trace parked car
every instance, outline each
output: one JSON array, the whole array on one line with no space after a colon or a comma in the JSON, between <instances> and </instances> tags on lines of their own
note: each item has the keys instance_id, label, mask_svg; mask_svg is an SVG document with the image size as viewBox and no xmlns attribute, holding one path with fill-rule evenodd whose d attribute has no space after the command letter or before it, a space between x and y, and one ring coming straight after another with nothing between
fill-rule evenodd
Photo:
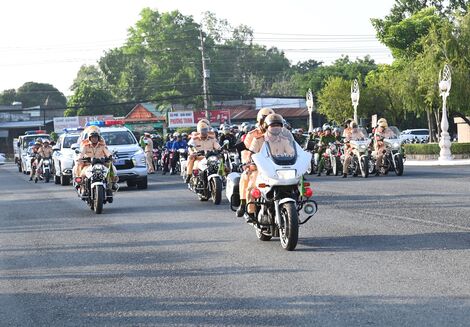
<instances>
[{"instance_id":1,"label":"parked car","mask_svg":"<svg viewBox=\"0 0 470 327\"><path fill-rule=\"evenodd\" d=\"M427 143L429 140L429 130L427 129L406 129L408 130L403 130L400 135L400 140L405 143Z\"/></svg>"},{"instance_id":2,"label":"parked car","mask_svg":"<svg viewBox=\"0 0 470 327\"><path fill-rule=\"evenodd\" d=\"M1 165L5 164L6 158L4 153L0 153L0 165Z\"/></svg>"},{"instance_id":3,"label":"parked car","mask_svg":"<svg viewBox=\"0 0 470 327\"><path fill-rule=\"evenodd\" d=\"M74 162L74 158L75 152L71 149L71 145L76 143L80 135L78 131L72 131L66 130L65 133L61 134L53 148L54 152L52 157L53 161L55 176L54 180L56 184L60 184L64 186L69 185L72 177L72 169Z\"/></svg>"}]
</instances>

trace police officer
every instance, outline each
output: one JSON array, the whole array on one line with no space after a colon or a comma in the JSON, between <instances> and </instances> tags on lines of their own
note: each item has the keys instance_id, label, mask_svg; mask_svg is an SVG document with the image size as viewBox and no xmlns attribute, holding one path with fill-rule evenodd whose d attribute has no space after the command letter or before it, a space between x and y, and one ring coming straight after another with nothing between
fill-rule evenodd
<instances>
[{"instance_id":1,"label":"police officer","mask_svg":"<svg viewBox=\"0 0 470 327\"><path fill-rule=\"evenodd\" d=\"M239 188L240 200L240 206L236 213L237 217L243 217L246 211L246 203L248 195L248 186L251 174L254 168L251 164L251 154L253 153L253 149L251 145L254 140L260 139L264 137L265 130L264 121L267 116L274 113L273 109L267 108L263 108L258 111L257 117L257 121L258 127L255 129L247 133L243 143L244 147L249 150L242 151L242 163L244 166L244 170L241 175L240 180Z\"/></svg>"},{"instance_id":2,"label":"police officer","mask_svg":"<svg viewBox=\"0 0 470 327\"><path fill-rule=\"evenodd\" d=\"M336 138L331 134L331 127L328 125L324 125L323 128L324 133L321 137L318 144L319 145L317 153L318 153L319 163L318 169L317 176L321 176L321 173L325 165L325 159L323 155L325 152L330 143L334 143L336 142Z\"/></svg>"},{"instance_id":3,"label":"police officer","mask_svg":"<svg viewBox=\"0 0 470 327\"><path fill-rule=\"evenodd\" d=\"M380 168L383 164L383 160L385 151L385 147L384 140L386 138L386 134L388 126L387 120L384 118L382 118L378 120L378 125L375 129L374 136L374 148L376 155L376 176L380 175Z\"/></svg>"},{"instance_id":4,"label":"police officer","mask_svg":"<svg viewBox=\"0 0 470 327\"><path fill-rule=\"evenodd\" d=\"M146 157L147 169L148 174L154 174L155 170L153 164L153 141L151 137L150 133L146 132L145 131L143 139L145 156Z\"/></svg>"},{"instance_id":5,"label":"police officer","mask_svg":"<svg viewBox=\"0 0 470 327\"><path fill-rule=\"evenodd\" d=\"M90 163L81 161L86 158L92 159L95 158L112 158L112 153L108 149L98 130L95 130L89 133L88 138L84 143L78 158L79 161L76 166L76 176L81 176L83 179L85 176L86 167L90 165ZM118 178L114 165L111 163L109 168L110 168L109 180L108 183L113 190L117 190L116 182L117 184Z\"/></svg>"},{"instance_id":6,"label":"police officer","mask_svg":"<svg viewBox=\"0 0 470 327\"><path fill-rule=\"evenodd\" d=\"M42 146L39 148L38 153L38 163L36 169L36 175L38 179L39 177L40 171L42 167L43 159L47 158L51 158L53 151L51 146L50 145L50 140L48 139L43 139L42 142Z\"/></svg>"},{"instance_id":7,"label":"police officer","mask_svg":"<svg viewBox=\"0 0 470 327\"><path fill-rule=\"evenodd\" d=\"M201 160L205 157L197 154L200 151L210 151L219 150L221 147L217 141L213 133L209 133L209 126L208 121L204 119L199 121L197 125L197 133L193 133L191 139L188 144L189 150L189 154L187 166L187 170L186 183L190 183L189 182L192 176L193 169L195 162Z\"/></svg>"}]
</instances>

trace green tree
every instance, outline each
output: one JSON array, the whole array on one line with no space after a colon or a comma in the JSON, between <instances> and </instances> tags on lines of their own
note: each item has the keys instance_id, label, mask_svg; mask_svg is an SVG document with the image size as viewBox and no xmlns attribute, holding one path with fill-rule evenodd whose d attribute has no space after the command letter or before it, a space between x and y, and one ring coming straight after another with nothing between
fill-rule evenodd
<instances>
[{"instance_id":1,"label":"green tree","mask_svg":"<svg viewBox=\"0 0 470 327\"><path fill-rule=\"evenodd\" d=\"M17 91L15 101L22 102L24 108L31 107L45 104L46 100L49 107L57 107L61 108L65 107L67 100L65 96L56 88L50 84L42 83L31 82L27 82L22 85Z\"/></svg>"},{"instance_id":2,"label":"green tree","mask_svg":"<svg viewBox=\"0 0 470 327\"><path fill-rule=\"evenodd\" d=\"M1 94L0 92L0 104L11 104L15 101L17 96L16 91L15 89L6 89L8 90L4 90Z\"/></svg>"},{"instance_id":3,"label":"green tree","mask_svg":"<svg viewBox=\"0 0 470 327\"><path fill-rule=\"evenodd\" d=\"M318 108L318 112L326 116L329 121L333 121L340 125L345 120L353 116L353 108L351 104L350 91L351 82L344 79L344 78L336 76L332 76L327 78L325 86L320 92L318 96L319 107Z\"/></svg>"},{"instance_id":4,"label":"green tree","mask_svg":"<svg viewBox=\"0 0 470 327\"><path fill-rule=\"evenodd\" d=\"M113 101L113 97L110 92L84 82L83 82L76 87L75 92L70 98L68 104L69 109L65 113L66 116L73 116L77 115L79 116L90 115L109 114L120 115L124 113L118 112L112 105Z\"/></svg>"}]
</instances>

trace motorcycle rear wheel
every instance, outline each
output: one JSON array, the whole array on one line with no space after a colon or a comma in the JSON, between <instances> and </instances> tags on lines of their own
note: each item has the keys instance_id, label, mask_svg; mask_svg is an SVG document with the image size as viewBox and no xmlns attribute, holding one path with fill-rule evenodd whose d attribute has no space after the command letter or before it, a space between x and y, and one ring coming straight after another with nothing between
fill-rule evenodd
<instances>
[{"instance_id":1,"label":"motorcycle rear wheel","mask_svg":"<svg viewBox=\"0 0 470 327\"><path fill-rule=\"evenodd\" d=\"M298 221L299 221L295 203L291 202L286 202L281 207L281 222L282 226L279 226L280 238L281 245L284 250L290 251L294 250L297 244L298 240L298 234L299 228Z\"/></svg>"}]
</instances>

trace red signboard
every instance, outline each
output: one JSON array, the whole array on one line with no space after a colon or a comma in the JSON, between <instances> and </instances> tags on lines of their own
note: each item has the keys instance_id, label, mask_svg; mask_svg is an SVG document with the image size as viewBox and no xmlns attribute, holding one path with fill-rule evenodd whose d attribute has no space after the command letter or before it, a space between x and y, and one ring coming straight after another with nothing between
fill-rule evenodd
<instances>
[{"instance_id":1,"label":"red signboard","mask_svg":"<svg viewBox=\"0 0 470 327\"><path fill-rule=\"evenodd\" d=\"M210 110L209 112L210 116L210 120L211 124L217 124L228 123L230 119L230 111L226 110ZM194 121L197 122L201 119L206 118L205 113L205 111L198 111L194 112Z\"/></svg>"}]
</instances>

